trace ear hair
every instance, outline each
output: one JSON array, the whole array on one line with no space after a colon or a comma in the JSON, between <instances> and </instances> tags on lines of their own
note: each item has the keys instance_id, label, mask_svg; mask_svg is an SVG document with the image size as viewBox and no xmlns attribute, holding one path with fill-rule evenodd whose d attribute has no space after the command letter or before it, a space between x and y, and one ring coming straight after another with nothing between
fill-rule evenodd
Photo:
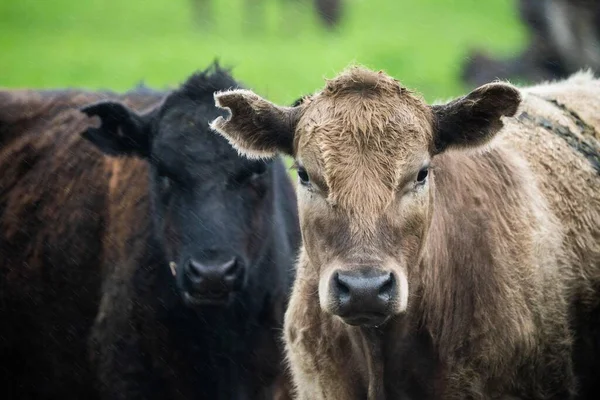
<instances>
[{"instance_id":1,"label":"ear hair","mask_svg":"<svg viewBox=\"0 0 600 400\"><path fill-rule=\"evenodd\" d=\"M219 117L210 124L211 128L224 136L240 153L252 158L269 158L280 152L293 155L293 141L296 125L300 115L300 109L296 107L279 107L248 90L239 89L222 92L214 93L216 107L228 109L230 113L229 119Z\"/></svg>"}]
</instances>

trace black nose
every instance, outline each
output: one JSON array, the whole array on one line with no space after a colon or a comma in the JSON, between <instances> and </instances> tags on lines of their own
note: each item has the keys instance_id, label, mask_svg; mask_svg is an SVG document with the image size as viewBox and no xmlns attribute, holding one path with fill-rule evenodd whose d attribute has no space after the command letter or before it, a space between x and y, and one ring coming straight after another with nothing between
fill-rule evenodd
<instances>
[{"instance_id":1,"label":"black nose","mask_svg":"<svg viewBox=\"0 0 600 400\"><path fill-rule=\"evenodd\" d=\"M334 304L332 311L350 325L377 325L385 321L392 311L392 305L397 295L397 288L396 281L392 273L373 268L350 271L338 271L333 274L330 284L330 296Z\"/></svg>"},{"instance_id":2,"label":"black nose","mask_svg":"<svg viewBox=\"0 0 600 400\"><path fill-rule=\"evenodd\" d=\"M223 263L215 264L205 264L191 258L185 267L185 278L189 291L195 294L208 295L217 295L226 294L236 289L243 277L243 269L235 258Z\"/></svg>"}]
</instances>

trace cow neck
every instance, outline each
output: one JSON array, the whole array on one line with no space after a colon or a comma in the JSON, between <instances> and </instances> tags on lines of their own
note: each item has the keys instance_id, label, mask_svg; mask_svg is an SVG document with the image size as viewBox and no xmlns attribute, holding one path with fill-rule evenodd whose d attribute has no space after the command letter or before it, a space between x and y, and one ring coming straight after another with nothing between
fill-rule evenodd
<instances>
[{"instance_id":1,"label":"cow neck","mask_svg":"<svg viewBox=\"0 0 600 400\"><path fill-rule=\"evenodd\" d=\"M416 326L422 325L431 336L434 348L441 355L449 355L455 345L454 341L461 336L456 330L459 324L455 323L456 313L455 307L470 304L471 291L463 290L471 284L470 277L465 276L464 270L471 266L462 266L463 272L456 269L455 263L451 259L454 252L448 237L463 234L454 229L469 229L461 226L456 216L452 215L453 210L447 208L449 202L460 200L443 198L447 190L441 186L446 182L435 181L432 198L433 204L431 220L425 241L421 261L415 275L409 278L409 282L413 282L412 292L415 303L411 307L409 315L411 325ZM462 278L466 280L461 288L456 287L457 282L460 283Z\"/></svg>"},{"instance_id":2,"label":"cow neck","mask_svg":"<svg viewBox=\"0 0 600 400\"><path fill-rule=\"evenodd\" d=\"M362 327L357 330L360 332L364 355L366 359L368 378L368 400L385 400L384 373L384 368L383 339L384 341L383 332L378 328Z\"/></svg>"},{"instance_id":3,"label":"cow neck","mask_svg":"<svg viewBox=\"0 0 600 400\"><path fill-rule=\"evenodd\" d=\"M424 248L422 261L408 280L413 283L414 306L413 323L421 324L431 335L433 344L441 359L451 359L462 354L467 344L465 340L480 308L485 304L488 314L496 309L494 305L496 288L500 285L498 278L493 272L493 244L488 241L485 233L493 224L486 213L495 211L485 203L487 192L478 197L477 192L489 190L490 180L484 173L476 174L471 172L476 168L493 173L500 168L503 158L502 153L492 149L485 153L468 155L458 152L439 155L434 184L432 217Z\"/></svg>"}]
</instances>

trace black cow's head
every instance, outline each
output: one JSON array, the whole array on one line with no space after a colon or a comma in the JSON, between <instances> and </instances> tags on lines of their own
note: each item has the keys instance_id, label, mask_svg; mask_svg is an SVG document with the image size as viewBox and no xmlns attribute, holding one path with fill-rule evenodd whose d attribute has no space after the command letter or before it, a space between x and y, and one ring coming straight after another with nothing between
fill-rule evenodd
<instances>
[{"instance_id":1,"label":"black cow's head","mask_svg":"<svg viewBox=\"0 0 600 400\"><path fill-rule=\"evenodd\" d=\"M170 94L161 105L144 114L138 114L120 103L104 102L94 104L81 109L89 116L98 116L101 121L100 127L87 129L82 135L108 155L141 157L150 163L150 173L155 235L161 244L165 259L164 268L170 268L175 277L178 289L185 303L190 306L210 304L224 305L229 303L235 293L243 288L269 239L269 228L272 204L272 161L252 160L239 156L226 140L210 130L208 123L225 112L214 107L213 92L239 86L227 72L215 65L212 69L194 75L177 90Z\"/></svg>"}]
</instances>

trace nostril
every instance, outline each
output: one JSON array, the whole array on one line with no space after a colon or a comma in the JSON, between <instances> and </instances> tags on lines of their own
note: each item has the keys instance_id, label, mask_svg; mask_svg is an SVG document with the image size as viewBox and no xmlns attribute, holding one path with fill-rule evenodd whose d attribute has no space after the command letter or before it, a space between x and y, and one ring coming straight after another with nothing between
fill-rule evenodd
<instances>
[{"instance_id":1,"label":"nostril","mask_svg":"<svg viewBox=\"0 0 600 400\"><path fill-rule=\"evenodd\" d=\"M187 271L186 271L189 276L193 278L201 278L201 272L202 266L194 261L195 260L190 260L187 265Z\"/></svg>"},{"instance_id":2,"label":"nostril","mask_svg":"<svg viewBox=\"0 0 600 400\"><path fill-rule=\"evenodd\" d=\"M345 283L343 281L340 277L339 273L335 272L335 278L337 289L338 294L341 295L346 295L346 296L350 295L350 290L349 286Z\"/></svg>"},{"instance_id":3,"label":"nostril","mask_svg":"<svg viewBox=\"0 0 600 400\"><path fill-rule=\"evenodd\" d=\"M351 289L349 285L343 281L343 277L340 277L340 274L336 272L334 277L335 287L335 298L336 296L339 307L343 307L347 306L350 302L351 294Z\"/></svg>"},{"instance_id":4,"label":"nostril","mask_svg":"<svg viewBox=\"0 0 600 400\"><path fill-rule=\"evenodd\" d=\"M236 258L234 258L222 265L221 270L223 274L223 276L227 279L232 279L237 277L240 273L240 266Z\"/></svg>"},{"instance_id":5,"label":"nostril","mask_svg":"<svg viewBox=\"0 0 600 400\"><path fill-rule=\"evenodd\" d=\"M395 285L395 279L392 273L389 273L388 275L382 283L379 289L378 293L378 297L382 299L382 300L389 301L392 297L394 291Z\"/></svg>"},{"instance_id":6,"label":"nostril","mask_svg":"<svg viewBox=\"0 0 600 400\"><path fill-rule=\"evenodd\" d=\"M237 269L237 263L235 258L223 264L222 269L224 273L225 274L229 274L236 271Z\"/></svg>"}]
</instances>

